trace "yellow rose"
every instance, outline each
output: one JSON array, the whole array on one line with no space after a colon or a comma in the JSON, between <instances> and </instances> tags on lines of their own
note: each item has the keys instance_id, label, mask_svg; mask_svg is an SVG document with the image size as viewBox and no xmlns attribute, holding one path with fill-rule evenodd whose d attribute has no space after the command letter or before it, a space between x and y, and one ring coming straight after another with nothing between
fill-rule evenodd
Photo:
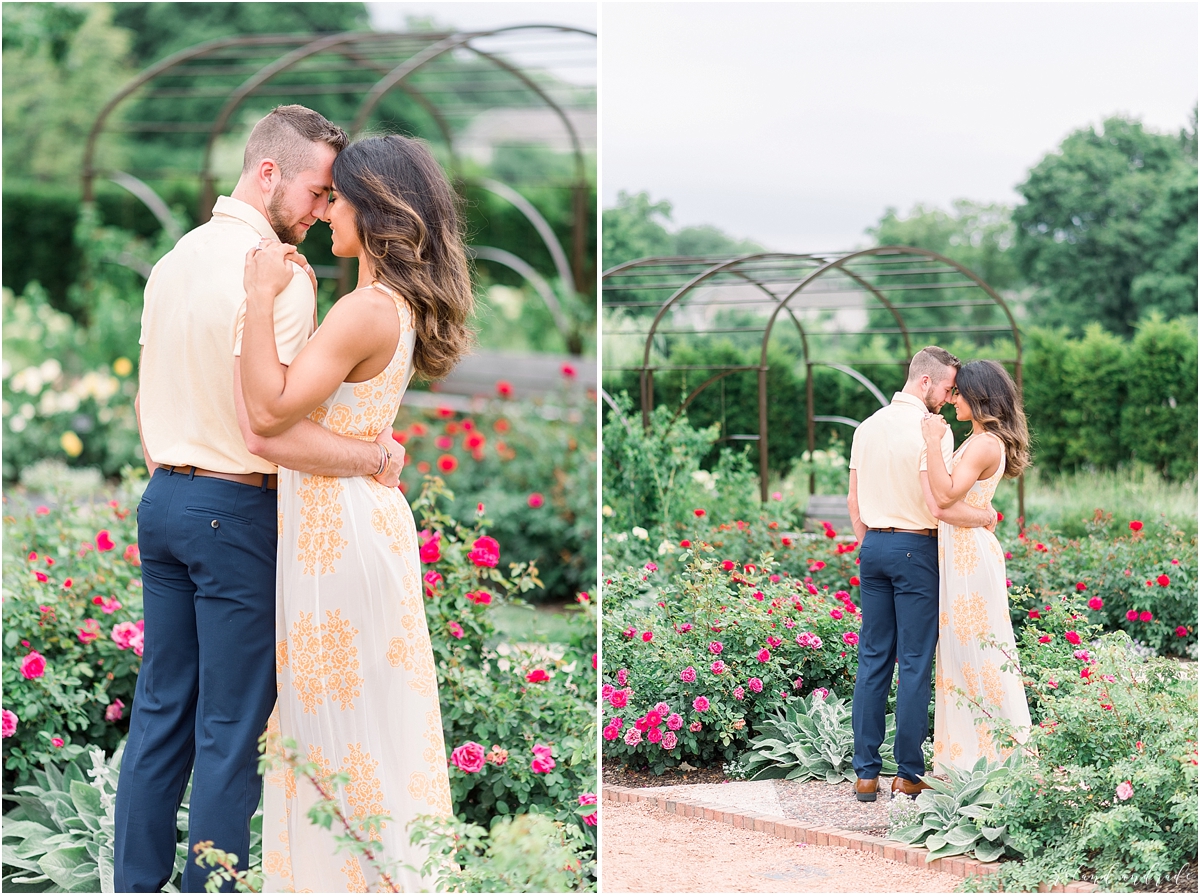
<instances>
[{"instance_id":1,"label":"yellow rose","mask_svg":"<svg viewBox=\"0 0 1200 895\"><path fill-rule=\"evenodd\" d=\"M113 363L113 370L116 375L122 377L129 376L133 370L133 366L131 360L126 357L119 357Z\"/></svg>"},{"instance_id":2,"label":"yellow rose","mask_svg":"<svg viewBox=\"0 0 1200 895\"><path fill-rule=\"evenodd\" d=\"M77 434L72 431L67 431L61 436L60 443L63 450L71 457L77 457L83 452L83 443Z\"/></svg>"}]
</instances>

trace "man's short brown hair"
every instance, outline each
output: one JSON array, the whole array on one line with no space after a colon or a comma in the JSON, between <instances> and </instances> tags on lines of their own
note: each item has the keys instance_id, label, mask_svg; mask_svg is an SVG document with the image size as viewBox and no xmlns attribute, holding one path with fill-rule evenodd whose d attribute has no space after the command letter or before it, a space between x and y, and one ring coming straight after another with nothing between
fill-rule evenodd
<instances>
[{"instance_id":1,"label":"man's short brown hair","mask_svg":"<svg viewBox=\"0 0 1200 895\"><path fill-rule=\"evenodd\" d=\"M329 145L338 154L349 142L346 132L319 113L298 104L278 106L256 124L248 140L244 155L243 173L249 173L261 160L269 158L276 162L285 181L315 165L315 144Z\"/></svg>"},{"instance_id":2,"label":"man's short brown hair","mask_svg":"<svg viewBox=\"0 0 1200 895\"><path fill-rule=\"evenodd\" d=\"M950 368L956 371L961 368L962 363L956 356L937 346L929 346L916 353L910 361L907 382L914 382L924 375L928 375L933 382L940 382L944 378L946 368Z\"/></svg>"}]
</instances>

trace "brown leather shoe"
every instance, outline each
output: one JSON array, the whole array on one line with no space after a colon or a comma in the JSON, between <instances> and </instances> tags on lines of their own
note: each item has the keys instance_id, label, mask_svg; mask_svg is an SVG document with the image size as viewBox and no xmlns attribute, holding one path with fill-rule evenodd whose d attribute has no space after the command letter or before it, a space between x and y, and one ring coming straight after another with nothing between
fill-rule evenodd
<instances>
[{"instance_id":1,"label":"brown leather shoe","mask_svg":"<svg viewBox=\"0 0 1200 895\"><path fill-rule=\"evenodd\" d=\"M931 789L930 785L922 781L914 783L898 776L893 779L891 790L891 795L894 799L899 793L915 799L921 791Z\"/></svg>"},{"instance_id":2,"label":"brown leather shoe","mask_svg":"<svg viewBox=\"0 0 1200 895\"><path fill-rule=\"evenodd\" d=\"M857 778L855 786L856 799L859 801L875 801L877 797L878 787L878 777L866 779L862 778Z\"/></svg>"}]
</instances>

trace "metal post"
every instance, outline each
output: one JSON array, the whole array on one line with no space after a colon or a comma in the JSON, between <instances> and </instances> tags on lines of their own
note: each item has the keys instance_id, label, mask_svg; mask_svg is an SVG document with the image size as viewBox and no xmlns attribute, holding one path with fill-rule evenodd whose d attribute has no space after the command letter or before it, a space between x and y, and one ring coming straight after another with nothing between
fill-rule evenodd
<instances>
[{"instance_id":1,"label":"metal post","mask_svg":"<svg viewBox=\"0 0 1200 895\"><path fill-rule=\"evenodd\" d=\"M759 456L760 478L760 494L761 502L766 503L768 499L768 429L767 378L768 366L762 365L758 370L759 426Z\"/></svg>"},{"instance_id":2,"label":"metal post","mask_svg":"<svg viewBox=\"0 0 1200 895\"><path fill-rule=\"evenodd\" d=\"M811 459L815 450L815 437L813 377L813 366L812 362L806 362L806 405L807 427L807 442L809 454ZM815 494L815 470L809 475L809 495Z\"/></svg>"}]
</instances>

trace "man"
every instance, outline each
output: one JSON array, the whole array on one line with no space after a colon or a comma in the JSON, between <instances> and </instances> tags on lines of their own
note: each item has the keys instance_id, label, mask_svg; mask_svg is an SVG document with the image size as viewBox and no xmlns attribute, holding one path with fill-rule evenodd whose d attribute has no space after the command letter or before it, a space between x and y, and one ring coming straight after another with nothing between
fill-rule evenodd
<instances>
[{"instance_id":1,"label":"man","mask_svg":"<svg viewBox=\"0 0 1200 895\"><path fill-rule=\"evenodd\" d=\"M984 527L996 523L993 509L974 509L961 502L933 515L924 500L922 481L927 467L921 421L926 415L938 412L952 393L960 360L939 347L929 346L912 357L904 389L858 427L854 435L850 461L848 505L855 533L860 543L860 600L863 620L858 647L859 662L852 707L857 800L875 801L882 764L879 749L885 734L885 713L894 667L899 662L894 753L899 768L891 792L914 796L929 786L919 779L926 772L922 745L928 734L931 671L938 634L939 586L937 519L964 527ZM949 468L953 447L953 436L948 430L940 446Z\"/></svg>"},{"instance_id":2,"label":"man","mask_svg":"<svg viewBox=\"0 0 1200 895\"><path fill-rule=\"evenodd\" d=\"M189 817L189 860L183 875L182 891L203 892L206 874L190 859L192 846L203 839L247 862L250 819L259 802L262 783L257 771L257 744L275 701L275 580L277 532L276 465L335 476L374 475L385 486L398 484L400 450L388 433L375 443L338 436L306 419L276 438L254 437L241 402L239 356L245 309L243 282L246 253L265 239L297 244L328 205L335 155L348 144L345 133L316 112L296 105L276 108L255 126L247 143L242 174L231 196L218 198L211 220L187 234L153 269L145 289L139 393L135 403L150 480L139 508L139 540L143 577L145 644L116 800L114 885L117 891L158 892L171 876L176 852L175 818L191 771L195 771ZM292 281L275 302L276 339L282 363L290 363L311 335L315 324L315 280L302 256L296 255Z\"/></svg>"}]
</instances>

